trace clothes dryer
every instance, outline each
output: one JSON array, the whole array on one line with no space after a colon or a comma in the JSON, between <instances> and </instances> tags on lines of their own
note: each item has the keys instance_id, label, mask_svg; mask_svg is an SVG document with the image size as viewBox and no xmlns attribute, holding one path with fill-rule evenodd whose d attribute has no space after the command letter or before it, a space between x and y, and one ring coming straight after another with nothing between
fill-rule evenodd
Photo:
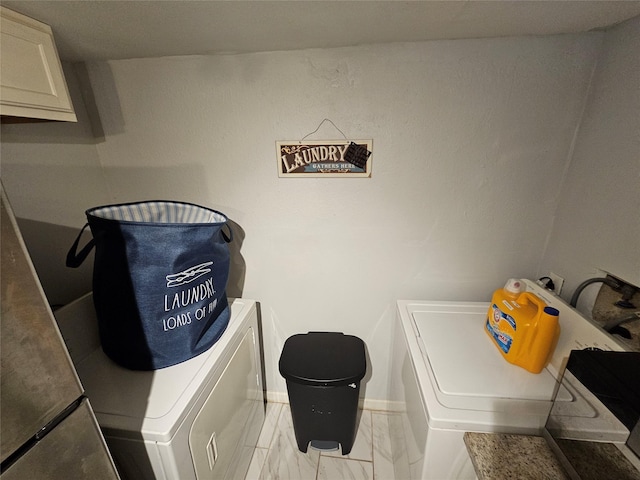
<instances>
[{"instance_id":1,"label":"clothes dryer","mask_svg":"<svg viewBox=\"0 0 640 480\"><path fill-rule=\"evenodd\" d=\"M97 419L121 476L125 480L192 480L245 478L264 419L264 402L256 301L244 299L230 299L231 317L227 328L221 338L207 351L185 362L155 371L132 371L119 366L102 353L96 329L95 312L90 294L58 310L55 314L81 380L94 408Z\"/></svg>"}]
</instances>

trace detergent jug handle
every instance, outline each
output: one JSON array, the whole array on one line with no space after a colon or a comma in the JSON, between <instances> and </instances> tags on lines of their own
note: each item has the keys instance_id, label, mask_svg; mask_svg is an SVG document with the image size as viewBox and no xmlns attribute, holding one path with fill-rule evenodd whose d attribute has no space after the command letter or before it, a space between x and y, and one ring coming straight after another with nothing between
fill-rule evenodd
<instances>
[{"instance_id":1,"label":"detergent jug handle","mask_svg":"<svg viewBox=\"0 0 640 480\"><path fill-rule=\"evenodd\" d=\"M545 302L532 292L523 292L518 296L517 301L520 305L534 304L541 314L547 305Z\"/></svg>"}]
</instances>

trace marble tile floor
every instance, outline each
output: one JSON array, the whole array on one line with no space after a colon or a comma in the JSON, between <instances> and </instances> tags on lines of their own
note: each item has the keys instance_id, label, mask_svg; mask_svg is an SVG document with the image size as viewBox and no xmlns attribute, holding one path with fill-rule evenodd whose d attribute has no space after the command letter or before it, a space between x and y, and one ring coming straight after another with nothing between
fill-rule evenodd
<instances>
[{"instance_id":1,"label":"marble tile floor","mask_svg":"<svg viewBox=\"0 0 640 480\"><path fill-rule=\"evenodd\" d=\"M339 480L343 479L364 480L394 480L394 472L391 460L387 416L384 412L361 410L356 439L349 455L342 456L340 450L331 452L315 450L310 447L306 454L298 450L295 438L289 405L278 403L268 403L266 411L266 419L245 480Z\"/></svg>"}]
</instances>

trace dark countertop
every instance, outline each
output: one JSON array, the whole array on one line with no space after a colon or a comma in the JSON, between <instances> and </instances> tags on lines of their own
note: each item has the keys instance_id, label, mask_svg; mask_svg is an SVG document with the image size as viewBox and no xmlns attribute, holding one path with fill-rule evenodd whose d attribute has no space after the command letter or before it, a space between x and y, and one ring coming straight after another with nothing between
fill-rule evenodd
<instances>
[{"instance_id":1,"label":"dark countertop","mask_svg":"<svg viewBox=\"0 0 640 480\"><path fill-rule=\"evenodd\" d=\"M466 432L463 437L479 480L498 480L507 479L536 480L547 479L551 480L570 479L570 477L544 438L540 436ZM559 446L581 479L592 480L610 478L618 480L640 480L640 473L614 444L568 440L562 440Z\"/></svg>"},{"instance_id":2,"label":"dark countertop","mask_svg":"<svg viewBox=\"0 0 640 480\"><path fill-rule=\"evenodd\" d=\"M543 437L520 435L466 432L463 437L479 480L519 479L524 480L557 480L570 479Z\"/></svg>"}]
</instances>

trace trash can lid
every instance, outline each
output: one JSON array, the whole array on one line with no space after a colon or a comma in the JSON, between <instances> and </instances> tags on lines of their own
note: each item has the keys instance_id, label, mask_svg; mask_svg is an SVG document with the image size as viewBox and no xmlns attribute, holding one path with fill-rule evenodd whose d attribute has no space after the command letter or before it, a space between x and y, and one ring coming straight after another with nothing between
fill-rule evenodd
<instances>
[{"instance_id":1,"label":"trash can lid","mask_svg":"<svg viewBox=\"0 0 640 480\"><path fill-rule=\"evenodd\" d=\"M286 379L295 383L312 385L333 386L345 385L359 381L364 377L366 369L366 360L364 343L360 338L338 332L310 332L306 334L296 334L286 340L279 362L279 369L282 376Z\"/></svg>"}]
</instances>

